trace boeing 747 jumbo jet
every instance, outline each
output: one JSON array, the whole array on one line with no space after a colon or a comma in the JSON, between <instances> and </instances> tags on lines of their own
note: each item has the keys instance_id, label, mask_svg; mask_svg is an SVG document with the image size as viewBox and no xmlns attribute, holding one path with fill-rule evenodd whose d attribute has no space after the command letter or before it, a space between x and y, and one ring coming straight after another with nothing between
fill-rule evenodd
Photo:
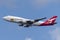
<instances>
[{"instance_id":1,"label":"boeing 747 jumbo jet","mask_svg":"<svg viewBox=\"0 0 60 40\"><path fill-rule=\"evenodd\" d=\"M55 23L57 16L54 16L49 19L45 21L39 21L45 19L46 19L46 17L38 19L33 20L29 19L22 18L22 17L10 16L7 16L3 17L3 19L9 22L17 23L19 26L29 27L30 26L48 26L56 24L56 21Z\"/></svg>"}]
</instances>

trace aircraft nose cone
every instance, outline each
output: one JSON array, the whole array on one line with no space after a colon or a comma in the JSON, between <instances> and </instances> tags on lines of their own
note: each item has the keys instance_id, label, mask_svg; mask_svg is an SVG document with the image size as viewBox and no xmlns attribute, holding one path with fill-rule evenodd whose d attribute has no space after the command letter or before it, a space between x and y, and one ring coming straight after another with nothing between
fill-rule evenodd
<instances>
[{"instance_id":1,"label":"aircraft nose cone","mask_svg":"<svg viewBox=\"0 0 60 40\"><path fill-rule=\"evenodd\" d=\"M4 20L7 20L7 17L3 17Z\"/></svg>"},{"instance_id":2,"label":"aircraft nose cone","mask_svg":"<svg viewBox=\"0 0 60 40\"><path fill-rule=\"evenodd\" d=\"M6 17L3 17L3 19L6 19Z\"/></svg>"}]
</instances>

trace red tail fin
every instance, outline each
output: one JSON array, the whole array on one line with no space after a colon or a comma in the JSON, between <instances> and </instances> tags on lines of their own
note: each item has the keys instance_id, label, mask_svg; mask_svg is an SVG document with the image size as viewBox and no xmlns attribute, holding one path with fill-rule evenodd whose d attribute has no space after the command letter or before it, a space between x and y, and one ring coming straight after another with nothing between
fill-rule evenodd
<instances>
[{"instance_id":1,"label":"red tail fin","mask_svg":"<svg viewBox=\"0 0 60 40\"><path fill-rule=\"evenodd\" d=\"M45 23L49 24L50 23L55 23L57 16L53 16L52 18L48 19Z\"/></svg>"}]
</instances>

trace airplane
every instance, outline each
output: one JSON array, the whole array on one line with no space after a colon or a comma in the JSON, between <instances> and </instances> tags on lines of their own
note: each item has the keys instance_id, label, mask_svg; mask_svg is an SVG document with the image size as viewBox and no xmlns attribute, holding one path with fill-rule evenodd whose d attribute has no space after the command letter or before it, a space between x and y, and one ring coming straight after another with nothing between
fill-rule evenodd
<instances>
[{"instance_id":1,"label":"airplane","mask_svg":"<svg viewBox=\"0 0 60 40\"><path fill-rule=\"evenodd\" d=\"M3 18L3 19L9 22L17 23L19 26L29 27L30 26L48 26L56 24L56 20L57 16L54 16L49 19L45 21L39 21L42 20L46 19L46 17L38 19L33 20L20 17L12 16L6 16L4 17Z\"/></svg>"}]
</instances>

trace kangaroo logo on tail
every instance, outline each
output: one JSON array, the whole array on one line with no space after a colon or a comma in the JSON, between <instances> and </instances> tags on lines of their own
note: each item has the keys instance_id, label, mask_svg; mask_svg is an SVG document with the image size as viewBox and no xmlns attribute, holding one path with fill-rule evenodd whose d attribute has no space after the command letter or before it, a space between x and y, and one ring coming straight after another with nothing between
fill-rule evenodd
<instances>
[{"instance_id":1,"label":"kangaroo logo on tail","mask_svg":"<svg viewBox=\"0 0 60 40\"><path fill-rule=\"evenodd\" d=\"M48 23L54 23L56 20L57 16L54 16L47 21L51 21Z\"/></svg>"},{"instance_id":2,"label":"kangaroo logo on tail","mask_svg":"<svg viewBox=\"0 0 60 40\"><path fill-rule=\"evenodd\" d=\"M55 23L57 16L53 16L53 17L47 20L46 23Z\"/></svg>"}]
</instances>

